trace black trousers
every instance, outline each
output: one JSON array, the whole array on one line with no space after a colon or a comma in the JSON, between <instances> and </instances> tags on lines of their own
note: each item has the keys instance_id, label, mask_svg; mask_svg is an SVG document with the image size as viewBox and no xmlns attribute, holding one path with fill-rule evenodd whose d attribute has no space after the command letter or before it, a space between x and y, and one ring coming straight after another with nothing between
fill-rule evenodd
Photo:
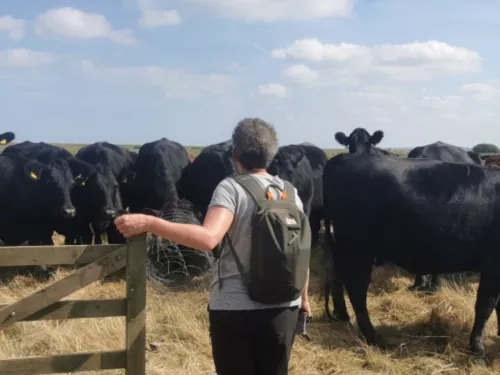
<instances>
[{"instance_id":1,"label":"black trousers","mask_svg":"<svg viewBox=\"0 0 500 375\"><path fill-rule=\"evenodd\" d=\"M234 310L209 310L210 332L213 358L218 375L288 375L288 366L290 358L291 349L294 342L295 332L298 316L299 307L279 308L257 310L246 310L242 311Z\"/></svg>"}]
</instances>

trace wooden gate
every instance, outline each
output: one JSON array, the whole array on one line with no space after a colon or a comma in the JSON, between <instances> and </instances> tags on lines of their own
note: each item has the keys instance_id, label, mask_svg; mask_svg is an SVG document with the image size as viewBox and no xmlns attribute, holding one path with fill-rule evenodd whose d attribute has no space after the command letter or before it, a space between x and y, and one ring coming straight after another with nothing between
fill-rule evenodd
<instances>
[{"instance_id":1,"label":"wooden gate","mask_svg":"<svg viewBox=\"0 0 500 375\"><path fill-rule=\"evenodd\" d=\"M78 265L83 266L66 277L14 303L0 306L0 330L22 321L51 320L126 316L126 341L124 350L67 354L50 356L16 358L0 360L0 375L18 375L47 374L117 369L125 369L127 375L145 375L146 334L145 329L146 285L146 267L147 255L145 234L131 239L125 245L57 246L0 247L0 266ZM119 270L126 266L126 297L121 299L97 300L82 300L60 301L74 292Z\"/></svg>"}]
</instances>

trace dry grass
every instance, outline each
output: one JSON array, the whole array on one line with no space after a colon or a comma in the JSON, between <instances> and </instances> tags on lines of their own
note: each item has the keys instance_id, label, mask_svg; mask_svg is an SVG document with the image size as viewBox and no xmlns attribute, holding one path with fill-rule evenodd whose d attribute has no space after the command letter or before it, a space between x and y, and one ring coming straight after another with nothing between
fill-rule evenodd
<instances>
[{"instance_id":1,"label":"dry grass","mask_svg":"<svg viewBox=\"0 0 500 375\"><path fill-rule=\"evenodd\" d=\"M311 284L314 321L308 329L313 338L311 343L299 338L292 351L291 374L301 375L334 374L500 374L500 357L498 360L498 340L496 336L496 319L490 319L486 336L489 363L479 363L470 359L464 351L473 319L473 310L477 280L467 285L447 287L433 296L416 296L406 291L412 280L396 269L388 267L377 269L374 273L368 301L373 322L385 335L392 346L386 353L369 347L360 340L357 331L342 324L328 322L324 316L321 295L321 255L319 249L314 253ZM206 310L209 280L202 280L189 290L176 292L148 287L147 341L157 345L157 350L147 352L147 375L191 375L213 374ZM124 341L124 318L107 318L20 323L0 332L0 358L112 349L120 349ZM42 287L29 278L18 277L0 285L0 303L12 302ZM69 298L120 298L124 292L124 282L97 283L74 294ZM58 271L56 278L62 278L67 271ZM122 371L108 371L101 374L120 374Z\"/></svg>"}]
</instances>

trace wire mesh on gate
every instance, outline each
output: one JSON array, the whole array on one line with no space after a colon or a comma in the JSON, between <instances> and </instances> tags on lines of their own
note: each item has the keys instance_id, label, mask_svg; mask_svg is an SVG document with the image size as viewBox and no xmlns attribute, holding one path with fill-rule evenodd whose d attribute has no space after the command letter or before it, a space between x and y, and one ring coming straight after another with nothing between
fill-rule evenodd
<instances>
[{"instance_id":1,"label":"wire mesh on gate","mask_svg":"<svg viewBox=\"0 0 500 375\"><path fill-rule=\"evenodd\" d=\"M176 243L168 239L149 234L147 238L148 257L147 274L150 281L154 283L158 283L169 286L169 288L183 288L195 277L203 276L210 272L214 265L215 259L211 251L202 251L193 249ZM190 202L184 200L180 200L175 202L170 203L160 211L155 211L155 215L171 222L188 224L201 225L200 221L197 216Z\"/></svg>"}]
</instances>

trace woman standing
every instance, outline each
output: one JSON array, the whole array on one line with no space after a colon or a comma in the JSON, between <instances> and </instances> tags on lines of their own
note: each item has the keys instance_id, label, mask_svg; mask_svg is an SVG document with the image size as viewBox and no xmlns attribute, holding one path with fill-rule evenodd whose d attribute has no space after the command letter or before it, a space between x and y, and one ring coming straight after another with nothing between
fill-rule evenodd
<instances>
[{"instance_id":1,"label":"woman standing","mask_svg":"<svg viewBox=\"0 0 500 375\"><path fill-rule=\"evenodd\" d=\"M126 238L141 233L150 232L183 245L202 250L212 251L228 233L230 241L224 241L221 256L217 261L211 286L208 305L213 358L218 375L287 375L291 350L294 340L299 308L310 314L308 295L309 268L302 293L296 299L277 304L263 304L252 299L238 269L238 262L243 269L250 267L250 254L252 247L252 219L258 205L246 189L233 179L228 177L219 183L215 190L202 226L169 222L160 218L139 214L124 215L116 219L115 224ZM285 182L278 177L268 174L266 170L279 149L277 136L273 126L258 118L248 118L239 122L232 135L233 147L233 157L239 173L250 176L257 181L263 189L269 188L276 199L285 188ZM294 187L294 202L302 212L302 203Z\"/></svg>"}]
</instances>

